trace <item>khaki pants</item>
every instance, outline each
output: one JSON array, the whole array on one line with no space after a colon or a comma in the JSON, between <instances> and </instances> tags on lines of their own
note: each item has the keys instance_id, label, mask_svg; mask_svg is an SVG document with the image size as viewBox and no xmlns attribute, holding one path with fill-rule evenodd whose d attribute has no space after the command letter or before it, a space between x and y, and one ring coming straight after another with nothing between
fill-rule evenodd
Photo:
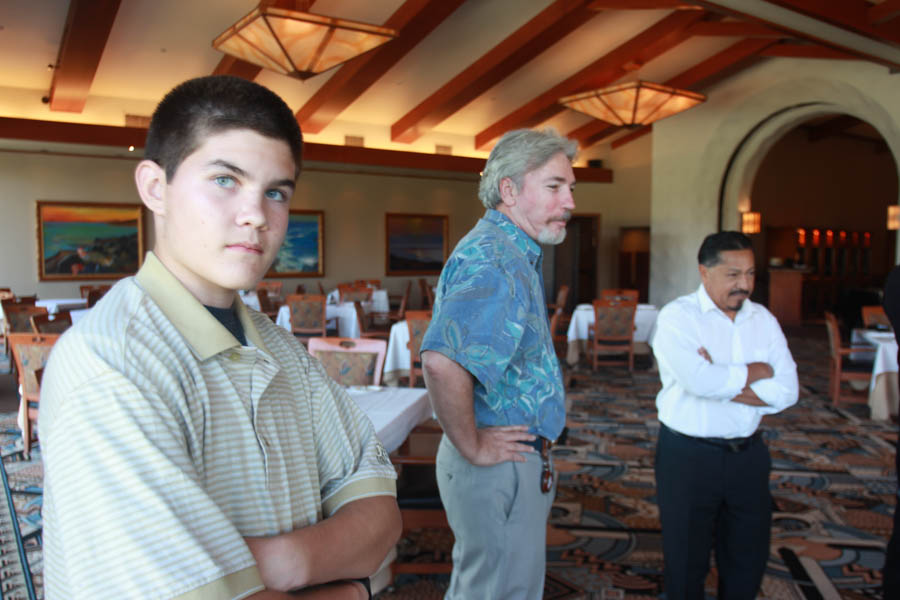
<instances>
[{"instance_id":1,"label":"khaki pants","mask_svg":"<svg viewBox=\"0 0 900 600\"><path fill-rule=\"evenodd\" d=\"M450 585L444 600L540 600L543 596L546 555L546 523L556 491L555 481L552 490L545 494L540 491L541 457L536 453L527 454L527 462L506 462L488 467L473 466L460 455L448 438L444 435L437 456L437 476L440 493L455 540L452 554L453 568Z\"/></svg>"}]
</instances>

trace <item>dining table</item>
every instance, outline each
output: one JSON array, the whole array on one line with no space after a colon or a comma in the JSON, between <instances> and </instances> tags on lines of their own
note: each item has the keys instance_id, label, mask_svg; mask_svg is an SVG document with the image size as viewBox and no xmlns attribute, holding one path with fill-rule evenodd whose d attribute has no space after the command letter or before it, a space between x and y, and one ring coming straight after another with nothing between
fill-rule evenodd
<instances>
[{"instance_id":1,"label":"dining table","mask_svg":"<svg viewBox=\"0 0 900 600\"><path fill-rule=\"evenodd\" d=\"M377 436L389 453L398 449L416 426L434 416L426 388L410 388L379 386L348 386L347 390L348 394L366 414L372 422Z\"/></svg>"},{"instance_id":2,"label":"dining table","mask_svg":"<svg viewBox=\"0 0 900 600\"><path fill-rule=\"evenodd\" d=\"M338 336L348 338L360 338L360 332L354 302L337 303L337 295L329 294L326 306L326 320L330 322L336 320ZM389 308L387 290L375 290L371 300L362 302L363 309L367 312L388 312ZM279 308L276 318L276 324L290 331L292 330L290 319L290 306L283 305Z\"/></svg>"},{"instance_id":3,"label":"dining table","mask_svg":"<svg viewBox=\"0 0 900 600\"><path fill-rule=\"evenodd\" d=\"M572 314L567 334L568 342L566 360L569 365L573 366L578 364L581 354L586 352L590 338L589 333L589 327L595 322L595 316L593 304L578 304ZM633 336L635 354L650 354L649 341L653 332L658 314L658 308L651 304L638 304L635 314L635 326Z\"/></svg>"},{"instance_id":4,"label":"dining table","mask_svg":"<svg viewBox=\"0 0 900 600\"><path fill-rule=\"evenodd\" d=\"M898 345L894 332L874 329L860 329L852 329L851 336L851 343L856 346L861 340L875 347L875 352L872 375L868 387L868 405L870 409L870 419L875 420L889 420L892 415L897 415L900 404L900 389L898 389Z\"/></svg>"}]
</instances>

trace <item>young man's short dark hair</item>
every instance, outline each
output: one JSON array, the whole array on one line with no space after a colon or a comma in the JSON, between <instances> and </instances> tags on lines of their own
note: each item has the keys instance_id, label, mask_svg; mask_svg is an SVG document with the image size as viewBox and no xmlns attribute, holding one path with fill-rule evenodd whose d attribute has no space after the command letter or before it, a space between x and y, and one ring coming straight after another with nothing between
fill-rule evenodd
<instances>
[{"instance_id":1,"label":"young man's short dark hair","mask_svg":"<svg viewBox=\"0 0 900 600\"><path fill-rule=\"evenodd\" d=\"M196 78L185 82L172 89L161 101L154 113L149 127L145 149L145 158L152 160L165 169L166 177L171 180L183 160L201 145L207 136L231 129L249 129L264 136L284 141L289 145L296 165L296 175L300 172L302 149L302 134L294 114L279 96L263 86L237 77L220 75Z\"/></svg>"},{"instance_id":2,"label":"young man's short dark hair","mask_svg":"<svg viewBox=\"0 0 900 600\"><path fill-rule=\"evenodd\" d=\"M737 250L752 249L752 242L748 236L740 232L734 231L724 231L711 234L704 239L698 252L698 263L706 267L710 267L714 266L720 262L720 252Z\"/></svg>"}]
</instances>

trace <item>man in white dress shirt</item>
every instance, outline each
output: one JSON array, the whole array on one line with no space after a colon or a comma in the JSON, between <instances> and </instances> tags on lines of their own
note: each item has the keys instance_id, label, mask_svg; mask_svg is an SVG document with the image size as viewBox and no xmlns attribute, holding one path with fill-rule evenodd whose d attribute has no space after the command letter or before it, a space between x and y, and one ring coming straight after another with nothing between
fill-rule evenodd
<instances>
[{"instance_id":1,"label":"man in white dress shirt","mask_svg":"<svg viewBox=\"0 0 900 600\"><path fill-rule=\"evenodd\" d=\"M750 238L738 232L726 231L710 235L703 242L697 256L702 283L696 291L672 301L660 311L652 344L663 386L656 399L660 426L655 468L665 564L664 581L667 600L703 599L711 551L715 549L719 600L755 599L769 555L771 500L769 489L770 457L758 427L763 415L776 413L797 402L798 382L795 364L777 320L764 307L748 300L754 286L754 258Z\"/></svg>"}]
</instances>

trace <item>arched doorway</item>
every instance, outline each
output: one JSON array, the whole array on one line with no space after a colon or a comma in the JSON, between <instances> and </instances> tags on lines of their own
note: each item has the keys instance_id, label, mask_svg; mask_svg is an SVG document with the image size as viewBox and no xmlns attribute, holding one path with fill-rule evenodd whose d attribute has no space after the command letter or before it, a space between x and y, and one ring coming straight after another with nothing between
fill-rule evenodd
<instances>
[{"instance_id":1,"label":"arched doorway","mask_svg":"<svg viewBox=\"0 0 900 600\"><path fill-rule=\"evenodd\" d=\"M802 281L802 296L793 300L801 318L820 318L826 309L839 313L848 325L858 324L860 304L880 303L880 292L895 255L894 235L886 229L887 206L897 202L898 182L895 160L881 134L868 123L852 115L831 113L812 117L786 132L774 142L760 162L750 188L746 209L761 214L760 232L753 235L758 273L757 299L771 306L770 289L776 295L791 277L777 271L788 269L802 270L802 276L791 276Z\"/></svg>"}]
</instances>

